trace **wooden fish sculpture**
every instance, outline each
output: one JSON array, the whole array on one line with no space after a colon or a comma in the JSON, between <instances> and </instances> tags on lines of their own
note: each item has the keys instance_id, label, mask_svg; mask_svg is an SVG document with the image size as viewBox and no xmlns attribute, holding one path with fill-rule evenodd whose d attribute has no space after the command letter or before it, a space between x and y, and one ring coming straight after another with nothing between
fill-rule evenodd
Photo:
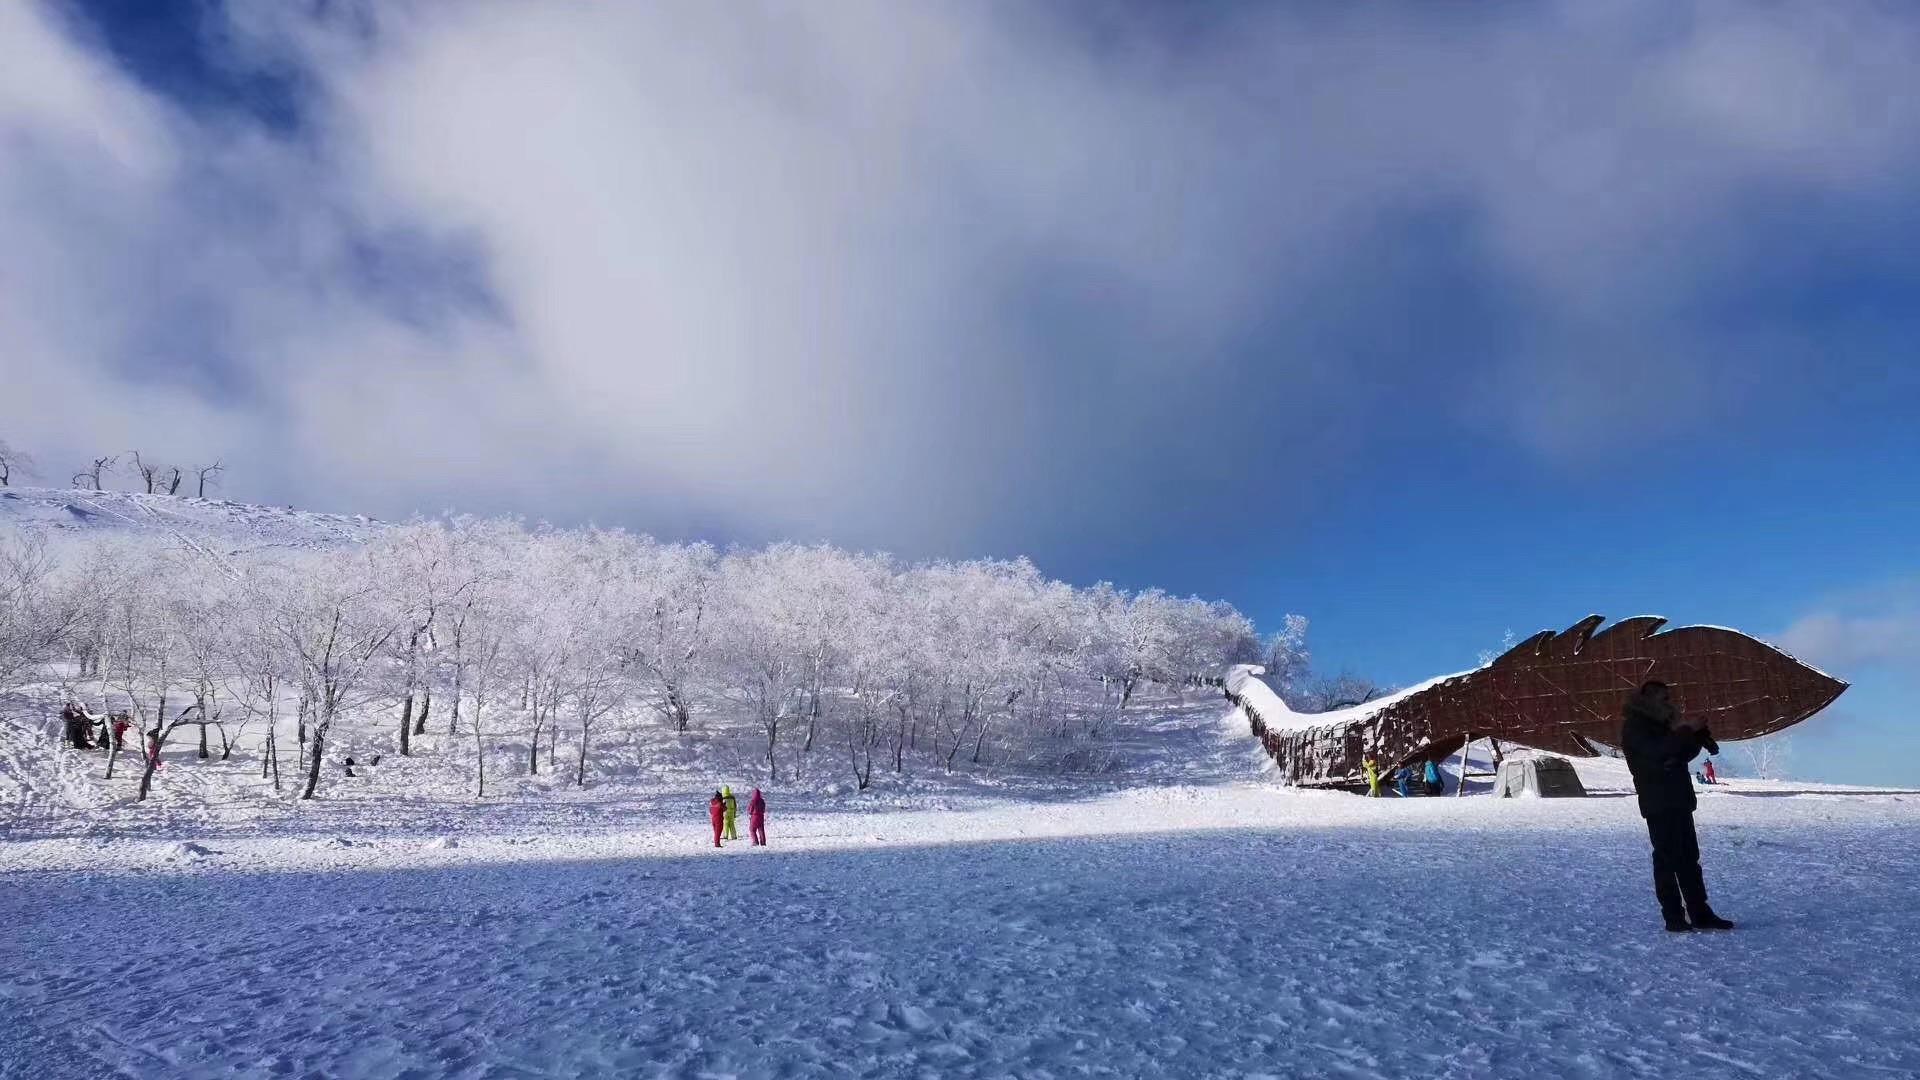
<instances>
[{"instance_id":1,"label":"wooden fish sculpture","mask_svg":"<svg viewBox=\"0 0 1920 1080\"><path fill-rule=\"evenodd\" d=\"M1327 713L1295 714L1257 677L1264 670L1247 664L1229 670L1226 695L1244 708L1254 733L1290 781L1304 786L1353 787L1363 783L1363 759L1371 753L1383 771L1448 756L1472 740L1489 737L1564 755L1586 757L1608 754L1618 741L1623 703L1645 680L1656 679L1669 683L1678 710L1701 720L1720 742L1764 736L1805 720L1833 702L1849 685L1751 636L1719 626L1686 626L1655 633L1666 621L1653 615L1625 619L1595 634L1605 618L1593 614L1564 631L1541 631L1481 668L1432 680L1369 703Z\"/></svg>"}]
</instances>

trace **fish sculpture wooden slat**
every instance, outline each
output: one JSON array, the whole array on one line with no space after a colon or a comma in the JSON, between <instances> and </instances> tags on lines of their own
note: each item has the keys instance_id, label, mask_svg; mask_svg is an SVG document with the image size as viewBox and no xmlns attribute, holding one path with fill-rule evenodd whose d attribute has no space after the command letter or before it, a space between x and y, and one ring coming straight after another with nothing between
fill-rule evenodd
<instances>
[{"instance_id":1,"label":"fish sculpture wooden slat","mask_svg":"<svg viewBox=\"0 0 1920 1080\"><path fill-rule=\"evenodd\" d=\"M1588 757L1606 753L1617 743L1624 699L1646 680L1659 679L1671 685L1676 705L1685 714L1703 719L1720 742L1759 737L1796 724L1831 704L1848 685L1765 643L1734 630L1711 626L1685 626L1656 633L1666 620L1651 615L1625 619L1601 631L1603 616L1591 615L1562 632L1541 631L1477 670L1436 679L1376 701L1325 714L1292 713L1257 677L1261 668L1234 667L1227 678L1227 695L1246 710L1254 732L1291 782L1306 786L1353 787L1362 783L1364 757L1371 752L1384 770L1455 754L1467 740L1488 737L1569 756Z\"/></svg>"}]
</instances>

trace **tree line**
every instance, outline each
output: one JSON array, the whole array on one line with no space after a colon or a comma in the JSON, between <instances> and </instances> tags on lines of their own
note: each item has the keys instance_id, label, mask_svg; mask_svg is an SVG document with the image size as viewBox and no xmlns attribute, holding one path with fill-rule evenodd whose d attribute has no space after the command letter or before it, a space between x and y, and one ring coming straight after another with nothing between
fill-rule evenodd
<instances>
[{"instance_id":1,"label":"tree line","mask_svg":"<svg viewBox=\"0 0 1920 1080\"><path fill-rule=\"evenodd\" d=\"M1196 685L1250 659L1304 668L1303 620L1263 645L1250 621L1227 603L1048 580L1027 560L906 562L884 555L789 543L726 551L613 530L529 528L514 520L460 518L397 525L358 545L226 554L138 533L89 535L58 541L22 534L0 543L0 691L30 681L58 681L76 698L130 714L138 729L167 743L182 723L218 733L225 756L250 726L262 734L261 771L279 786L284 756L303 798L319 791L329 749L343 720L388 728L394 752L407 756L430 734L442 752L466 744L475 794L487 792L491 749L512 745L530 772L565 770L571 783L588 784L598 738L606 724L751 737L769 779L832 768L862 790L881 772L947 771L1012 761L1043 762L1063 745L1099 741L1134 716L1143 684ZM143 755L140 798L150 793L155 765Z\"/></svg>"}]
</instances>

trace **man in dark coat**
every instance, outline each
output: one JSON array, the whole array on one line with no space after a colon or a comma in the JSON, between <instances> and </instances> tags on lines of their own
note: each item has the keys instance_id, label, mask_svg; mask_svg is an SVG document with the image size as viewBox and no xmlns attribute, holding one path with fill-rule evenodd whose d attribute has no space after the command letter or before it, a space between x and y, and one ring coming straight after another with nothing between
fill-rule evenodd
<instances>
[{"instance_id":1,"label":"man in dark coat","mask_svg":"<svg viewBox=\"0 0 1920 1080\"><path fill-rule=\"evenodd\" d=\"M78 749L95 749L92 737L93 718L81 705L70 701L63 709L61 716L65 726L65 739L72 747Z\"/></svg>"},{"instance_id":2,"label":"man in dark coat","mask_svg":"<svg viewBox=\"0 0 1920 1080\"><path fill-rule=\"evenodd\" d=\"M1677 714L1667 684L1649 680L1624 705L1621 745L1634 781L1640 812L1646 821L1653 849L1654 885L1668 931L1732 929L1733 923L1716 915L1709 906L1702 874L1693 814L1697 804L1688 764L1703 749L1716 754L1719 747L1705 727Z\"/></svg>"}]
</instances>

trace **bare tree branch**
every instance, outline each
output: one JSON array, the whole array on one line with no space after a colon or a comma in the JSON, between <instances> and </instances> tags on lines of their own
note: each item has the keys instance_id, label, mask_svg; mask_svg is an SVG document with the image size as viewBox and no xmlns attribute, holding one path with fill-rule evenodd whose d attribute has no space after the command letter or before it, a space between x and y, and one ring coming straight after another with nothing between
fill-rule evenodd
<instances>
[{"instance_id":1,"label":"bare tree branch","mask_svg":"<svg viewBox=\"0 0 1920 1080\"><path fill-rule=\"evenodd\" d=\"M98 491L102 490L102 474L113 471L117 462L117 456L104 456L94 459L90 468L75 474L72 479L73 486Z\"/></svg>"},{"instance_id":2,"label":"bare tree branch","mask_svg":"<svg viewBox=\"0 0 1920 1080\"><path fill-rule=\"evenodd\" d=\"M163 470L164 466L144 461L139 451L131 451L135 470L144 482L146 493L153 494L160 475Z\"/></svg>"},{"instance_id":3,"label":"bare tree branch","mask_svg":"<svg viewBox=\"0 0 1920 1080\"><path fill-rule=\"evenodd\" d=\"M198 483L197 497L205 498L208 487L210 483L218 484L218 474L226 470L220 458L213 463L209 465L197 465L193 467L197 475Z\"/></svg>"}]
</instances>

